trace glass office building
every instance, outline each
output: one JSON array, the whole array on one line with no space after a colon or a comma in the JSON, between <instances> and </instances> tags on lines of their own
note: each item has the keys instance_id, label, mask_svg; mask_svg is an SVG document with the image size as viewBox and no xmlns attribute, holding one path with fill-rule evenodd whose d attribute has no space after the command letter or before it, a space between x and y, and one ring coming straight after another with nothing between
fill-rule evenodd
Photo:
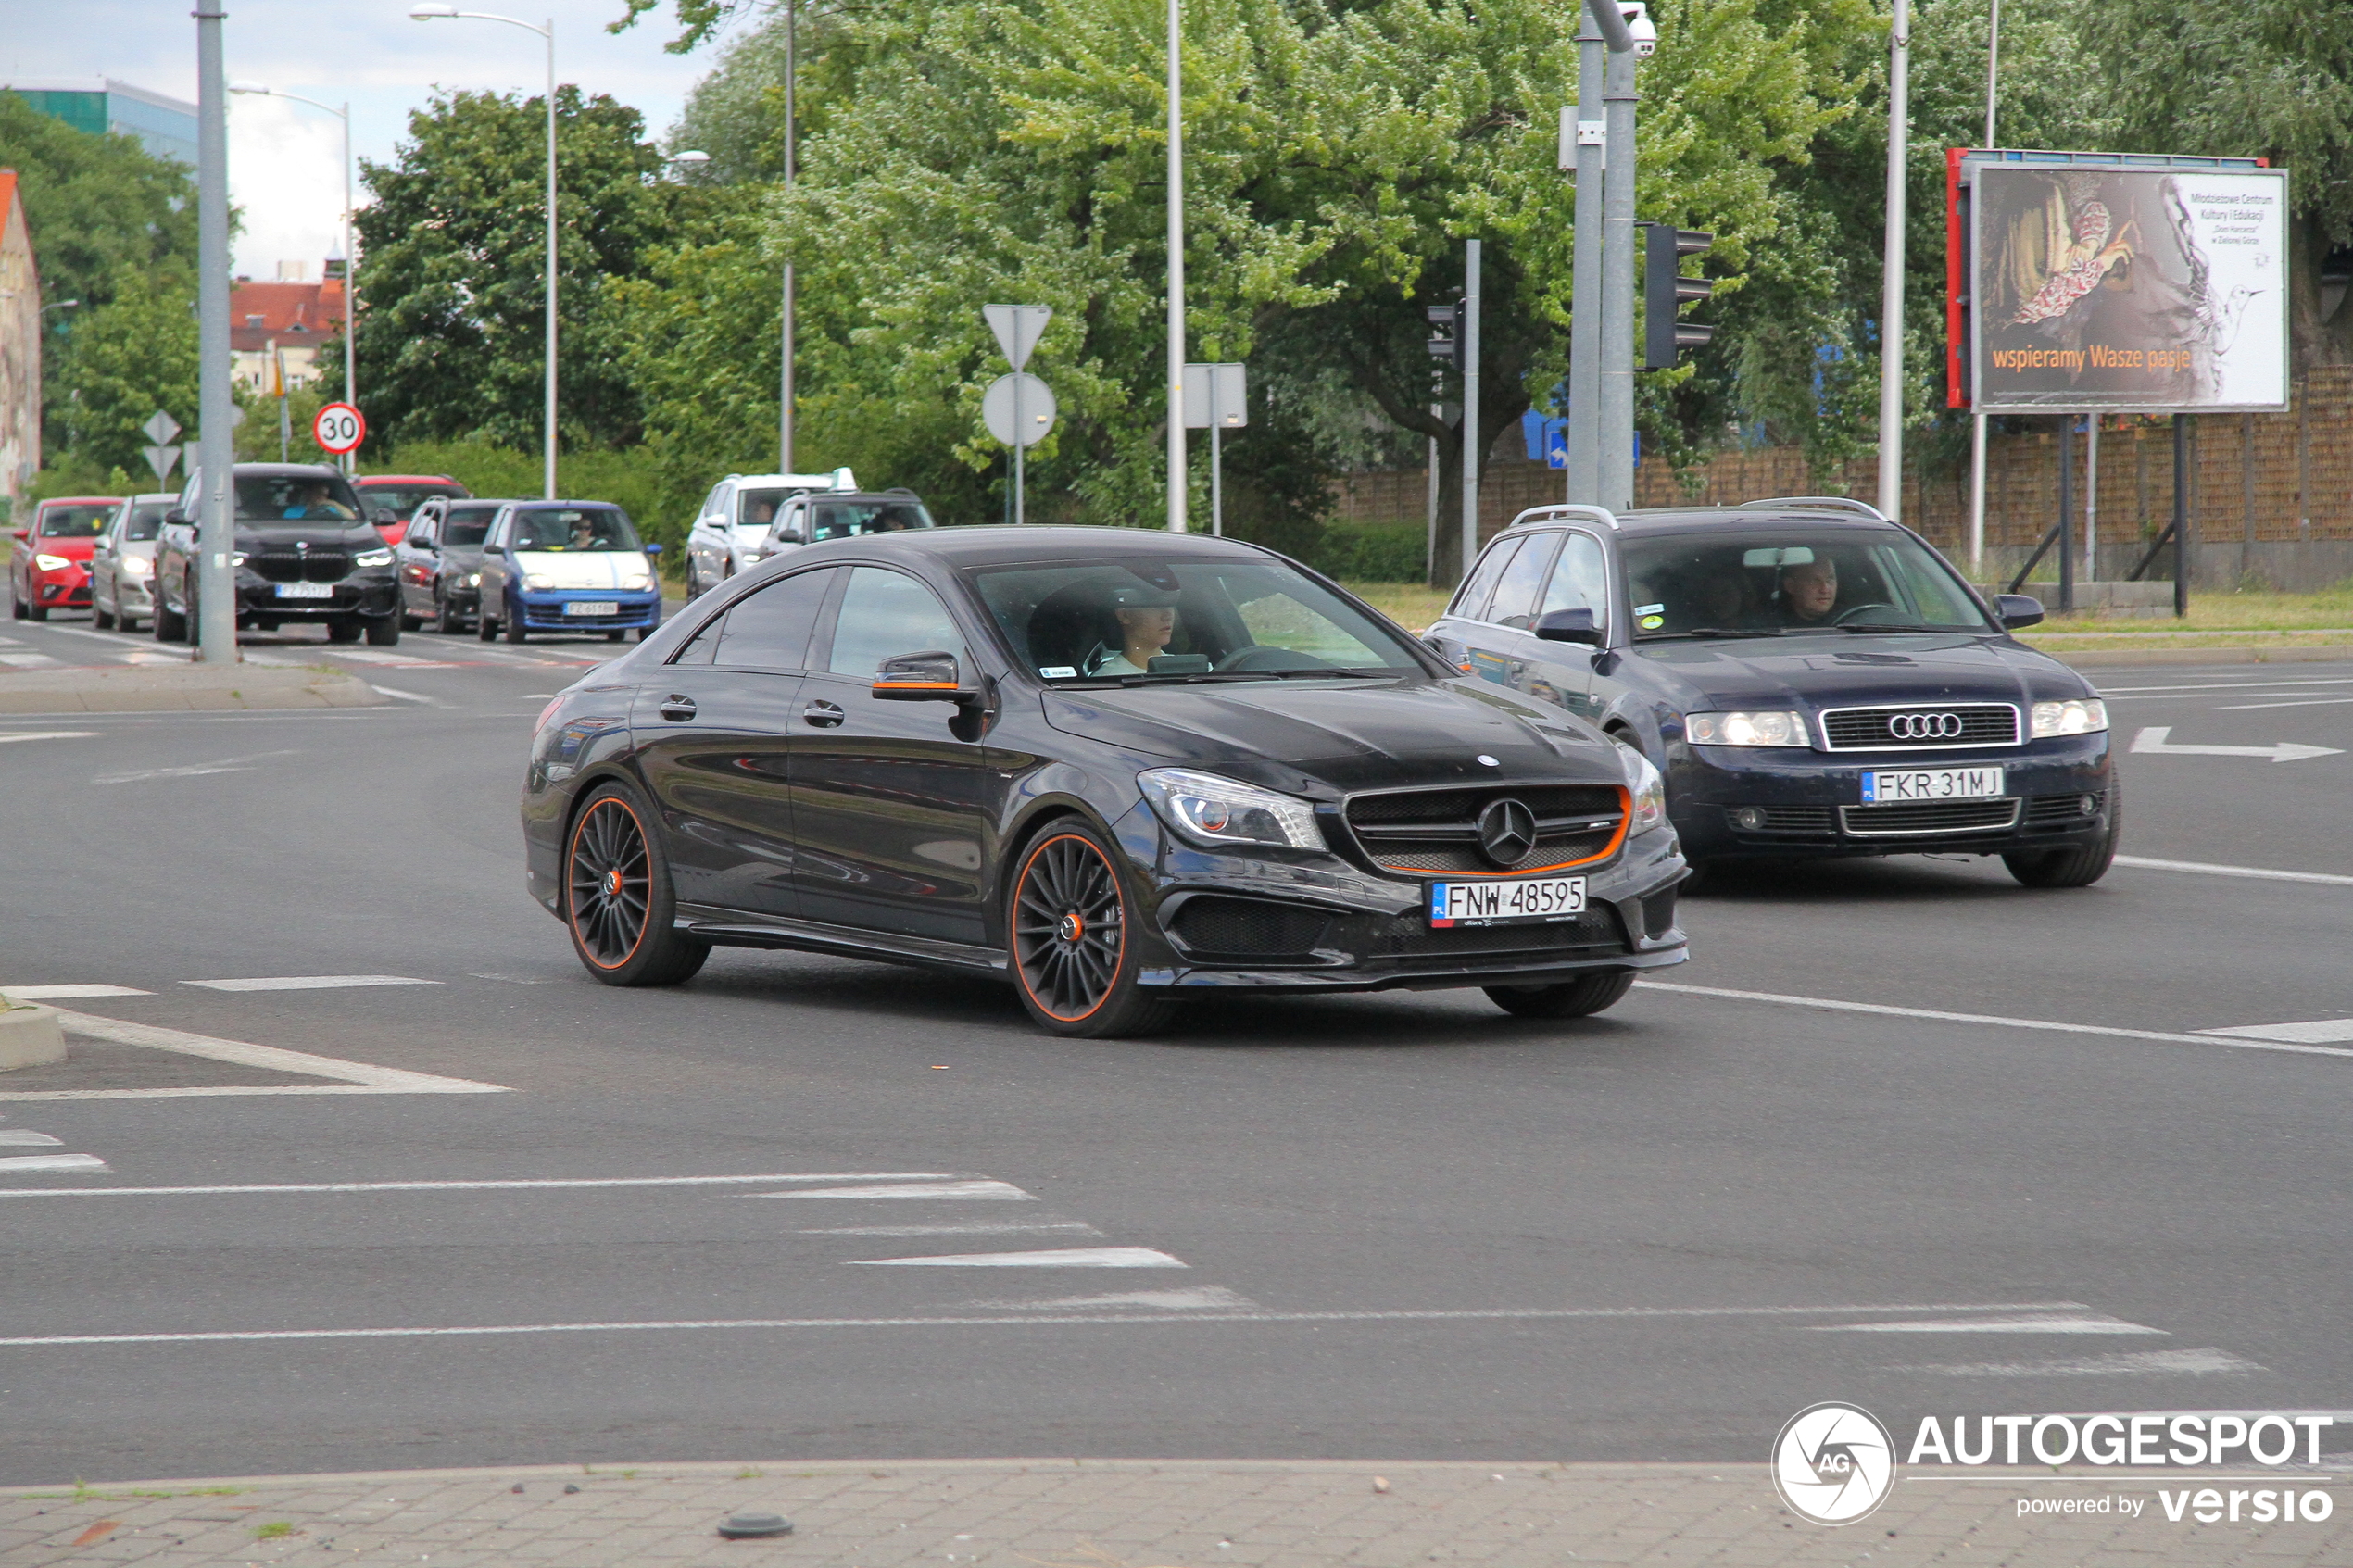
<instances>
[{"instance_id":1,"label":"glass office building","mask_svg":"<svg viewBox=\"0 0 2353 1568\"><path fill-rule=\"evenodd\" d=\"M92 135L114 132L134 136L152 154L195 167L197 161L197 106L108 78L32 79L0 82L0 90L14 92L35 109Z\"/></svg>"}]
</instances>

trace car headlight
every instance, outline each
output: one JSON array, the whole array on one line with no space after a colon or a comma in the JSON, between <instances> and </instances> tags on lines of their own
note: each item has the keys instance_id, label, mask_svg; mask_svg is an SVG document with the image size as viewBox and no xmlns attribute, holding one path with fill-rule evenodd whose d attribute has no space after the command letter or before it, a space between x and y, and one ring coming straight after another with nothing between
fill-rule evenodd
<instances>
[{"instance_id":1,"label":"car headlight","mask_svg":"<svg viewBox=\"0 0 2353 1568\"><path fill-rule=\"evenodd\" d=\"M2036 702L2032 709L2032 734L2035 739L2104 732L2109 728L2104 701L2095 698Z\"/></svg>"},{"instance_id":2,"label":"car headlight","mask_svg":"<svg viewBox=\"0 0 2353 1568\"><path fill-rule=\"evenodd\" d=\"M1309 804L1300 799L1216 775L1179 768L1149 769L1138 776L1139 786L1158 817L1181 837L1213 848L1255 843L1305 849L1326 848Z\"/></svg>"},{"instance_id":3,"label":"car headlight","mask_svg":"<svg viewBox=\"0 0 2353 1568\"><path fill-rule=\"evenodd\" d=\"M1664 825L1667 820L1666 784L1660 772L1643 753L1621 742L1618 748L1631 800L1631 815L1628 831L1629 836Z\"/></svg>"},{"instance_id":4,"label":"car headlight","mask_svg":"<svg viewBox=\"0 0 2353 1568\"><path fill-rule=\"evenodd\" d=\"M467 575L464 581L467 587L479 588L481 583L481 572L473 572Z\"/></svg>"},{"instance_id":5,"label":"car headlight","mask_svg":"<svg viewBox=\"0 0 2353 1568\"><path fill-rule=\"evenodd\" d=\"M1748 746L1811 746L1806 717L1798 711L1735 711L1687 714L1686 737L1694 744Z\"/></svg>"},{"instance_id":6,"label":"car headlight","mask_svg":"<svg viewBox=\"0 0 2353 1568\"><path fill-rule=\"evenodd\" d=\"M69 558L44 553L35 555L34 561L37 570L50 571L65 570L74 564Z\"/></svg>"},{"instance_id":7,"label":"car headlight","mask_svg":"<svg viewBox=\"0 0 2353 1568\"><path fill-rule=\"evenodd\" d=\"M364 568L386 567L393 563L394 552L388 547L363 551L353 558L355 565Z\"/></svg>"},{"instance_id":8,"label":"car headlight","mask_svg":"<svg viewBox=\"0 0 2353 1568\"><path fill-rule=\"evenodd\" d=\"M244 552L235 552L231 555L230 560L233 567L242 567L245 564L247 558Z\"/></svg>"},{"instance_id":9,"label":"car headlight","mask_svg":"<svg viewBox=\"0 0 2353 1568\"><path fill-rule=\"evenodd\" d=\"M624 590L641 591L648 589L652 586L652 577L650 571L641 571L633 574L623 574L619 580L618 586Z\"/></svg>"},{"instance_id":10,"label":"car headlight","mask_svg":"<svg viewBox=\"0 0 2353 1568\"><path fill-rule=\"evenodd\" d=\"M125 555L118 558L118 568L120 575L132 578L144 578L151 575L153 569L152 560L144 557Z\"/></svg>"},{"instance_id":11,"label":"car headlight","mask_svg":"<svg viewBox=\"0 0 2353 1568\"><path fill-rule=\"evenodd\" d=\"M524 582L525 588L532 591L552 591L557 585L553 577L544 574L531 573L525 575Z\"/></svg>"}]
</instances>

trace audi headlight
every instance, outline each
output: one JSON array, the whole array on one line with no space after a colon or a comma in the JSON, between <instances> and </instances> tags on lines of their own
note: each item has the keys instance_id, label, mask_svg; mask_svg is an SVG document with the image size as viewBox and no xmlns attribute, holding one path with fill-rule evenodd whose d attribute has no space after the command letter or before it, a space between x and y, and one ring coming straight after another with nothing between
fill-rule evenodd
<instances>
[{"instance_id":1,"label":"audi headlight","mask_svg":"<svg viewBox=\"0 0 2353 1568\"><path fill-rule=\"evenodd\" d=\"M1811 746L1806 718L1801 712L1766 710L1687 714L1685 730L1690 743L1742 746Z\"/></svg>"},{"instance_id":2,"label":"audi headlight","mask_svg":"<svg viewBox=\"0 0 2353 1568\"><path fill-rule=\"evenodd\" d=\"M1138 784L1158 817L1181 837L1209 847L1230 847L1239 844L1258 843L1304 849L1326 848L1309 804L1300 799L1213 774L1174 768L1151 770L1139 774Z\"/></svg>"},{"instance_id":3,"label":"audi headlight","mask_svg":"<svg viewBox=\"0 0 2353 1568\"><path fill-rule=\"evenodd\" d=\"M153 571L152 560L144 557L125 555L118 558L118 569L121 576L132 578L144 578L151 575Z\"/></svg>"},{"instance_id":4,"label":"audi headlight","mask_svg":"<svg viewBox=\"0 0 2353 1568\"><path fill-rule=\"evenodd\" d=\"M465 579L465 586L478 588L481 583L481 572L473 572L468 574Z\"/></svg>"},{"instance_id":5,"label":"audi headlight","mask_svg":"<svg viewBox=\"0 0 2353 1568\"><path fill-rule=\"evenodd\" d=\"M355 565L363 568L387 567L393 563L394 552L387 547L363 551L353 558Z\"/></svg>"},{"instance_id":6,"label":"audi headlight","mask_svg":"<svg viewBox=\"0 0 2353 1568\"><path fill-rule=\"evenodd\" d=\"M1628 831L1629 836L1664 825L1667 820L1666 787L1663 776L1646 756L1629 746L1619 742L1618 748L1631 800L1631 815Z\"/></svg>"},{"instance_id":7,"label":"audi headlight","mask_svg":"<svg viewBox=\"0 0 2353 1568\"><path fill-rule=\"evenodd\" d=\"M69 558L44 553L35 555L34 560L37 570L50 571L65 570L74 564Z\"/></svg>"},{"instance_id":8,"label":"audi headlight","mask_svg":"<svg viewBox=\"0 0 2353 1568\"><path fill-rule=\"evenodd\" d=\"M2034 738L2057 737L2103 732L2109 728L2104 700L2093 698L2034 703L2032 711L2032 734Z\"/></svg>"},{"instance_id":9,"label":"audi headlight","mask_svg":"<svg viewBox=\"0 0 2353 1568\"><path fill-rule=\"evenodd\" d=\"M552 590L558 585L551 576L536 573L526 573L523 585L530 591L547 591Z\"/></svg>"}]
</instances>

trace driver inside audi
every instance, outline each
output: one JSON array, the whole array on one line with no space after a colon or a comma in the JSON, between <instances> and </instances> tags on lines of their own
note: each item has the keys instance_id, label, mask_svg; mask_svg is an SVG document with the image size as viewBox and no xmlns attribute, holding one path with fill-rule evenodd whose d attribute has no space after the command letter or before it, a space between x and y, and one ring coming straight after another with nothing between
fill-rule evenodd
<instances>
[{"instance_id":1,"label":"driver inside audi","mask_svg":"<svg viewBox=\"0 0 2353 1568\"><path fill-rule=\"evenodd\" d=\"M1783 567L1779 576L1777 596L1784 622L1791 626L1829 625L1840 594L1836 564L1826 557L1818 556L1806 561Z\"/></svg>"},{"instance_id":2,"label":"driver inside audi","mask_svg":"<svg viewBox=\"0 0 2353 1568\"><path fill-rule=\"evenodd\" d=\"M1111 612L1121 640L1120 647L1097 662L1086 672L1091 675L1149 674L1151 659L1164 653L1177 631L1177 594L1139 584L1111 590Z\"/></svg>"}]
</instances>

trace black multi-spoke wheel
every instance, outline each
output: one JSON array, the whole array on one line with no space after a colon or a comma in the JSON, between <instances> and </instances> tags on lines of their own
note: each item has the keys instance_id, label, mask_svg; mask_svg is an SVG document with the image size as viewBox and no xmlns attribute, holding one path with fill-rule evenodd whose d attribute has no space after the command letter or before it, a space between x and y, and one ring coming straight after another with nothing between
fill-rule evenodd
<instances>
[{"instance_id":1,"label":"black multi-spoke wheel","mask_svg":"<svg viewBox=\"0 0 2353 1568\"><path fill-rule=\"evenodd\" d=\"M666 861L646 825L649 818L630 791L615 784L598 787L573 821L564 860L564 915L578 957L598 979L616 986L673 985L696 973L709 956L709 945L682 937L674 929L675 909Z\"/></svg>"},{"instance_id":2,"label":"black multi-spoke wheel","mask_svg":"<svg viewBox=\"0 0 2353 1568\"><path fill-rule=\"evenodd\" d=\"M1132 904L1111 851L1092 830L1073 822L1051 828L1026 850L1012 888L1007 928L1018 988L1032 1017L1053 1033L1102 1038L1147 1032L1164 1024L1172 1010L1170 1003L1139 989L1135 981L1139 955L1129 931Z\"/></svg>"}]
</instances>

